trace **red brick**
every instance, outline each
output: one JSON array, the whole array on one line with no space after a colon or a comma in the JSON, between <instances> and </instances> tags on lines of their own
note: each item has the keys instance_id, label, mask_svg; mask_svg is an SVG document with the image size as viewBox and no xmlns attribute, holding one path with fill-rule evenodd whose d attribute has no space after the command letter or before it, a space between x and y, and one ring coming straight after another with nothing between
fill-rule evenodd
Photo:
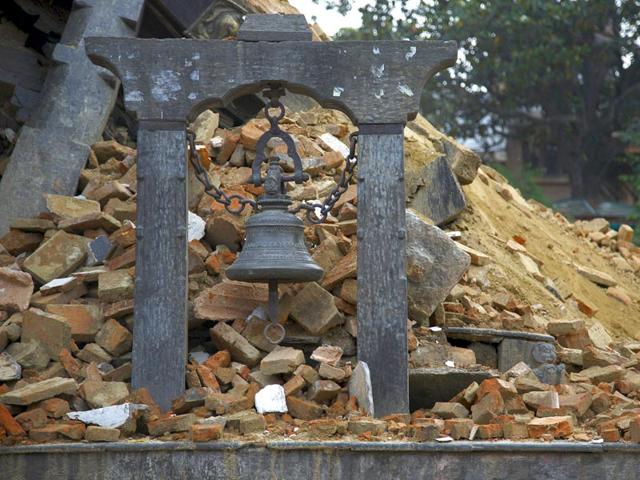
<instances>
[{"instance_id":1,"label":"red brick","mask_svg":"<svg viewBox=\"0 0 640 480\"><path fill-rule=\"evenodd\" d=\"M503 425L499 424L485 424L481 425L478 425L478 430L476 436L476 438L484 439L488 439L503 438Z\"/></svg>"},{"instance_id":2,"label":"red brick","mask_svg":"<svg viewBox=\"0 0 640 480\"><path fill-rule=\"evenodd\" d=\"M223 429L223 425L219 424L192 424L191 427L191 440L195 442L203 442L217 440L222 437Z\"/></svg>"},{"instance_id":3,"label":"red brick","mask_svg":"<svg viewBox=\"0 0 640 480\"><path fill-rule=\"evenodd\" d=\"M573 424L572 417L568 416L560 416L556 417L536 418L527 424L530 437L536 439L540 438L545 434L549 434L556 438L566 438L573 433Z\"/></svg>"},{"instance_id":4,"label":"red brick","mask_svg":"<svg viewBox=\"0 0 640 480\"><path fill-rule=\"evenodd\" d=\"M322 416L323 410L321 406L317 403L293 396L289 396L286 400L288 409L291 416L305 420L311 420L319 418Z\"/></svg>"},{"instance_id":5,"label":"red brick","mask_svg":"<svg viewBox=\"0 0 640 480\"><path fill-rule=\"evenodd\" d=\"M13 417L9 411L4 405L0 404L0 425L5 429L8 434L12 436L17 437L25 436L26 433L18 421Z\"/></svg>"}]
</instances>

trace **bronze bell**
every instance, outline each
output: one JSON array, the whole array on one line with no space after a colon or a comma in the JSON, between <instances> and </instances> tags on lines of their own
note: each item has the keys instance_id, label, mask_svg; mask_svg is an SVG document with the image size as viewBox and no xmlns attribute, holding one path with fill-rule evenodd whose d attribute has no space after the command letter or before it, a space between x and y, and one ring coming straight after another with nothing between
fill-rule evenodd
<instances>
[{"instance_id":1,"label":"bronze bell","mask_svg":"<svg viewBox=\"0 0 640 480\"><path fill-rule=\"evenodd\" d=\"M263 206L263 211L250 217L246 224L246 238L243 249L239 254L237 259L226 271L226 275L229 279L250 282L263 282L276 281L281 283L317 281L323 276L323 269L310 257L304 242L304 223L293 214L288 212L286 207L282 208L267 207Z\"/></svg>"},{"instance_id":2,"label":"bronze bell","mask_svg":"<svg viewBox=\"0 0 640 480\"><path fill-rule=\"evenodd\" d=\"M272 323L265 325L264 334L271 343L279 343L285 336L285 329L278 321L278 283L296 283L318 281L323 275L323 269L309 256L304 239L304 223L289 208L292 202L285 189L286 183L293 181L299 185L310 178L303 170L301 159L297 153L293 139L289 134L279 128L278 122L286 115L284 105L277 99L284 94L283 88L272 88L264 93L271 101L265 108L265 116L271 126L259 139L256 146L256 157L252 165L252 184L264 187L264 193L257 202L237 195L228 195L212 185L195 152L195 135L190 134L191 158L199 180L205 185L205 191L225 206L229 212L240 214L246 205L251 205L260 212L251 216L246 223L246 237L243 249L235 261L225 272L228 279L249 282L260 282L269 284L268 316ZM294 164L294 175L285 175L277 157L266 158L265 151L268 141L276 136L286 144L288 154ZM271 116L269 106L280 109L279 115ZM264 162L268 162L266 176L262 176L261 167ZM240 203L240 208L231 206L234 199ZM315 211L316 206L309 206L307 211Z\"/></svg>"}]
</instances>

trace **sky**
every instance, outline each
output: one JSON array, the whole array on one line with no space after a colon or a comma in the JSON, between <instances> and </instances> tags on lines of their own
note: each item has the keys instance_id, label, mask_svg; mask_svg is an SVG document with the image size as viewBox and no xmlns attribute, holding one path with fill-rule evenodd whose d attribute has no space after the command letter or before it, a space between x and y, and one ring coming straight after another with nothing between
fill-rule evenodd
<instances>
[{"instance_id":1,"label":"sky","mask_svg":"<svg viewBox=\"0 0 640 480\"><path fill-rule=\"evenodd\" d=\"M313 16L317 17L317 22L328 35L333 35L342 28L347 27L358 28L361 24L361 18L358 10L361 6L374 3L373 1L361 0L352 1L352 8L348 14L344 16L334 10L327 10L322 4L317 4L310 0L289 0L289 3L298 9L301 13L305 14L307 21L311 23Z\"/></svg>"}]
</instances>

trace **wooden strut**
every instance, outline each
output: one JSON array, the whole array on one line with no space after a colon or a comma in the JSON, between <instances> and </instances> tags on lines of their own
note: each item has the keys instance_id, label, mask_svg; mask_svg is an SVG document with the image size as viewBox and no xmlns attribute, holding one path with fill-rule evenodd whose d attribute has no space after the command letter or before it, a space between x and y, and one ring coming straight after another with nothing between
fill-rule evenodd
<instances>
[{"instance_id":1,"label":"wooden strut","mask_svg":"<svg viewBox=\"0 0 640 480\"><path fill-rule=\"evenodd\" d=\"M344 111L360 129L358 188L358 355L370 368L376 417L409 411L407 341L407 282L405 274L405 216L403 130L405 122L417 115L421 91L429 77L456 62L457 48L455 42L403 42L220 41L89 38L84 45L92 61L111 70L122 80L127 110L134 111L140 121L138 153L138 233L132 387L146 387L164 410L184 390L187 334L186 150L185 123L207 108L220 108L242 95L258 92L274 82L293 92L311 96L323 106ZM298 18L294 29L300 31Z\"/></svg>"}]
</instances>

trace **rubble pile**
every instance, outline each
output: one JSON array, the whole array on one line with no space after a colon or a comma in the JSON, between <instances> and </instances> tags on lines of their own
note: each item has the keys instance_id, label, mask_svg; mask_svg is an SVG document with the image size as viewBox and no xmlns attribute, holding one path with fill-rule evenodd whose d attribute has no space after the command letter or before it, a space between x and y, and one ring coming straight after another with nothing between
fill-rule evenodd
<instances>
[{"instance_id":1,"label":"rubble pile","mask_svg":"<svg viewBox=\"0 0 640 480\"><path fill-rule=\"evenodd\" d=\"M185 394L174 401L171 411L163 413L145 390L130 390L136 235L136 150L109 140L95 144L81 177L78 197L46 195L47 210L36 218L18 219L0 240L0 438L2 442L71 440L106 441L147 436L204 441L237 435L329 438L338 434L360 438L429 440L507 438L640 439L640 420L638 352L640 249L632 244L628 226L615 233L600 221L573 224L540 204L526 200L492 169L480 165L480 159L418 117L405 128L407 211L407 275L409 283L408 355L411 367L467 368L490 372L494 377L471 385L453 399L409 414L374 420L367 365L357 361L357 187L351 184L324 224L306 227L305 236L314 259L326 272L320 282L280 287L280 320L288 332L280 347L265 340L267 286L226 280L224 273L242 247L247 210L237 217L205 194L190 165L188 174L189 348ZM287 114L281 126L292 135L310 181L289 187L289 193L296 202L322 200L335 186L348 154L348 136L354 129L344 114L318 109ZM199 157L213 182L227 193L256 199L262 189L249 184L257 141L269 125L263 117L239 127L221 128L218 115L206 110L193 124ZM552 335L558 352L538 365L515 364L498 372L497 354L483 342L454 339L447 331L457 327ZM283 141L272 138L265 153L279 157L285 171L294 169Z\"/></svg>"}]
</instances>

